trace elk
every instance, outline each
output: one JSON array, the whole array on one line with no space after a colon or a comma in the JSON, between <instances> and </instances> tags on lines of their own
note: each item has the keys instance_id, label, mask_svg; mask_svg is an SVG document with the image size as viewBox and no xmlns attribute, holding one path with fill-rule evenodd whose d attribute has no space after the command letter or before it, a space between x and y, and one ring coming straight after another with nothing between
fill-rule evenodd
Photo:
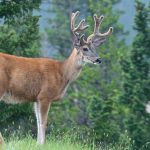
<instances>
[{"instance_id":1,"label":"elk","mask_svg":"<svg viewBox=\"0 0 150 150\"><path fill-rule=\"evenodd\" d=\"M95 64L100 64L101 60L97 53L95 49L106 41L106 37L112 33L113 29L111 26L108 31L103 34L99 32L99 27L104 17L102 16L98 17L97 15L93 15L95 24L94 28L94 32L86 39L84 37L81 33L82 32L89 27L85 23L85 19L81 20L77 27L75 26L75 22L78 15L79 15L79 11L71 14L71 19L70 23L71 27L71 31L73 39L73 48L72 52L68 58L64 61L60 61L48 58L29 58L21 57L0 53L0 98L7 103L13 103L34 102L34 106L37 123L37 142L40 144L44 144L45 140L45 132L46 128L49 109L52 102L61 99L64 95L70 83L76 79L82 69L84 62L87 62Z\"/></svg>"}]
</instances>

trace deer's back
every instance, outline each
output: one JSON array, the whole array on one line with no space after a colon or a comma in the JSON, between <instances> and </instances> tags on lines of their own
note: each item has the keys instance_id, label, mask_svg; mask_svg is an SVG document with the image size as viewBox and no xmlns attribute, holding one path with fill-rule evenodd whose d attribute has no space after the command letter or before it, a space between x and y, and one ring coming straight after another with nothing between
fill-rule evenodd
<instances>
[{"instance_id":1,"label":"deer's back","mask_svg":"<svg viewBox=\"0 0 150 150\"><path fill-rule=\"evenodd\" d=\"M56 67L58 67L58 63L56 61L48 59L40 58L27 58L14 56L0 53L0 97L4 96L3 97L4 100L8 102L12 103L12 98L14 102L17 102L34 101L36 100L38 95L44 86L46 87L48 83L50 80L54 80L54 72L56 75Z\"/></svg>"}]
</instances>

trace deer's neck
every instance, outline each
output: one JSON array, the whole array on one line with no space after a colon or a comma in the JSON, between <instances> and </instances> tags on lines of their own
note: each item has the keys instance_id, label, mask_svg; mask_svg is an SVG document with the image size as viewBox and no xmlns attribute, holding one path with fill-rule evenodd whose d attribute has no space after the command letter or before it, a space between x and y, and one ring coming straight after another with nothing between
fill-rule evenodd
<instances>
[{"instance_id":1,"label":"deer's neck","mask_svg":"<svg viewBox=\"0 0 150 150\"><path fill-rule=\"evenodd\" d=\"M76 79L78 76L82 68L83 64L82 58L81 54L78 53L77 49L74 48L71 54L68 59L64 61L64 65L63 70L65 79L69 82L70 82Z\"/></svg>"}]
</instances>

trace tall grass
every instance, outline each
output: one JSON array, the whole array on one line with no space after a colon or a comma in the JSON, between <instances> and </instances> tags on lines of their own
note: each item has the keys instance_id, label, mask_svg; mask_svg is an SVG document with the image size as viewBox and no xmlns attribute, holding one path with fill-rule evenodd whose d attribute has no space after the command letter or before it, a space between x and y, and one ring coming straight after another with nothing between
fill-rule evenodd
<instances>
[{"instance_id":1,"label":"tall grass","mask_svg":"<svg viewBox=\"0 0 150 150\"><path fill-rule=\"evenodd\" d=\"M42 146L38 145L36 142L36 140L29 136L25 138L20 139L19 137L13 137L6 141L5 140L5 145L3 148L3 150L133 150L132 146L132 142L130 138L124 134L123 134L122 138L119 143L115 144L114 142L111 144L103 143L99 143L99 145L95 145L95 143L94 142L86 141L81 141L77 140L76 141L75 134L73 139L72 140L73 135L68 135L68 134L64 136L53 136L47 138L46 143Z\"/></svg>"},{"instance_id":2,"label":"tall grass","mask_svg":"<svg viewBox=\"0 0 150 150\"><path fill-rule=\"evenodd\" d=\"M94 150L94 148L92 148L85 144L83 145L77 142L75 143L76 142L71 142L70 139L65 139L57 140L53 138L50 139L48 138L46 143L45 144L41 146L37 144L35 139L33 139L30 137L26 137L26 138L19 140L18 138L10 139L10 141L6 142L5 146L4 146L3 150L50 150L48 149L53 150L92 150L92 149Z\"/></svg>"}]
</instances>

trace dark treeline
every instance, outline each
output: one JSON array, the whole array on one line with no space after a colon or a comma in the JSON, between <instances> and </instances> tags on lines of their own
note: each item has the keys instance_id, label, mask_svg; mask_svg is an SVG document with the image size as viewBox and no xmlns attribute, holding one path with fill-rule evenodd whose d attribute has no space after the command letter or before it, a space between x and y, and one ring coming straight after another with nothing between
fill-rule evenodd
<instances>
[{"instance_id":1,"label":"dark treeline","mask_svg":"<svg viewBox=\"0 0 150 150\"><path fill-rule=\"evenodd\" d=\"M135 1L136 14L134 18L134 28L137 34L136 35L131 46L126 46L124 39L129 37L123 30L123 25L119 24L118 20L122 12L116 11L113 7L122 0L87 0L83 1L67 0L62 1L56 0L51 0L51 4L48 11L52 18L48 20L49 28L45 29L50 44L53 47L49 50L58 50L58 57L68 57L71 51L72 43L69 28L69 16L71 11L80 10L82 19L83 17L90 26L85 35L88 36L93 32L93 27L94 23L92 17L95 12L97 15L103 14L105 18L102 24L101 32L106 31L108 26L113 26L114 30L113 34L102 47L97 50L103 62L100 66L88 65L85 66L78 80L71 85L65 97L60 101L53 104L49 112L48 133L61 134L68 132L74 132L78 134L80 139L88 139L98 144L101 142L104 144L113 143L118 143L131 144L133 149L139 148L148 149L150 140L150 116L148 112L146 112L146 106L150 98L150 12L150 3L148 7L139 1ZM41 2L40 0L28 1L26 3L22 0L11 0L13 1L2 0L0 3L0 17L3 21L0 26L0 51L11 54L29 57L39 57L41 53L39 41L40 41L39 27L38 23L40 16L33 15L33 10L39 9ZM31 132L34 136L36 132L36 125L32 104L14 105L7 105L2 102L0 104L0 130L5 136L9 136L9 134L19 134L22 136Z\"/></svg>"}]
</instances>

